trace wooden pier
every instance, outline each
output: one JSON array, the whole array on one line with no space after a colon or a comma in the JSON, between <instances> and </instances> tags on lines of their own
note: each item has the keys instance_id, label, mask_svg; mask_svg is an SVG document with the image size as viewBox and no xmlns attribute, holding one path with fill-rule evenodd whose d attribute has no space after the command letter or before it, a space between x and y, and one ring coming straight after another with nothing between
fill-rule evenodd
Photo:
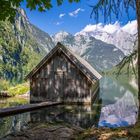
<instances>
[{"instance_id":1,"label":"wooden pier","mask_svg":"<svg viewBox=\"0 0 140 140\"><path fill-rule=\"evenodd\" d=\"M22 105L14 107L4 108L0 109L0 117L3 117L16 114L25 112L34 110L46 107L58 105L62 104L62 102L41 102L43 103L30 104Z\"/></svg>"}]
</instances>

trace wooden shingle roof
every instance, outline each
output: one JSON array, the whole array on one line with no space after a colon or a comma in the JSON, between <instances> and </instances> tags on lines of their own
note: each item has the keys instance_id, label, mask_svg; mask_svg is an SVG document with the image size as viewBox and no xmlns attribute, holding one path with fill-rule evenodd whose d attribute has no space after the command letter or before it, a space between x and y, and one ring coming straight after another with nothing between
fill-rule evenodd
<instances>
[{"instance_id":1,"label":"wooden shingle roof","mask_svg":"<svg viewBox=\"0 0 140 140\"><path fill-rule=\"evenodd\" d=\"M25 78L25 79L29 79L44 65L49 59L50 58L52 57L55 52L59 50L63 52L76 67L91 81L93 82L100 79L102 77L88 62L76 54L71 50L60 43L58 42L56 46L56 47L53 48L40 62Z\"/></svg>"}]
</instances>

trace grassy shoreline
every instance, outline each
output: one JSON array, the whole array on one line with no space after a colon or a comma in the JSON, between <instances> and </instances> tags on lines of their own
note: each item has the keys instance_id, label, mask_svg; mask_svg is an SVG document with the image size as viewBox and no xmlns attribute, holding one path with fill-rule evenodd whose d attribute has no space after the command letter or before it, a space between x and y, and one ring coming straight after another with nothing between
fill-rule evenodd
<instances>
[{"instance_id":1,"label":"grassy shoreline","mask_svg":"<svg viewBox=\"0 0 140 140\"><path fill-rule=\"evenodd\" d=\"M14 86L10 86L5 89L6 90L1 90L0 93L0 97L14 97L15 96L24 94L28 92L29 90L29 83L26 82L26 83L19 84Z\"/></svg>"}]
</instances>

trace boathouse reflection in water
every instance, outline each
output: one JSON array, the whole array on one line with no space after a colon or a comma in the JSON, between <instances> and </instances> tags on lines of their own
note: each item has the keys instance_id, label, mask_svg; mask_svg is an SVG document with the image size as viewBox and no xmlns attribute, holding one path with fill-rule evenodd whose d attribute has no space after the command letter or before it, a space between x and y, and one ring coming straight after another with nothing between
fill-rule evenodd
<instances>
[{"instance_id":1,"label":"boathouse reflection in water","mask_svg":"<svg viewBox=\"0 0 140 140\"><path fill-rule=\"evenodd\" d=\"M71 125L74 125L79 126L84 128L88 128L94 126L98 126L98 123L100 115L101 106L95 104L94 106L78 106L74 105L70 106L58 106L55 108L51 107L44 109L32 112L30 112L31 123L37 123L35 122L44 123L44 122L51 123L67 123Z\"/></svg>"},{"instance_id":2,"label":"boathouse reflection in water","mask_svg":"<svg viewBox=\"0 0 140 140\"><path fill-rule=\"evenodd\" d=\"M52 123L50 124L63 123L72 125L76 126L75 125L85 128L88 128L93 126L93 125L97 126L98 124L101 107L100 106L95 104L96 105L88 106L90 105L82 106L73 105L71 106L66 106L62 105L54 107L42 108L44 109L29 112L6 117L2 118L0 118L0 138L8 134L17 132L18 131L22 131L20 130L26 129L36 123Z\"/></svg>"}]
</instances>

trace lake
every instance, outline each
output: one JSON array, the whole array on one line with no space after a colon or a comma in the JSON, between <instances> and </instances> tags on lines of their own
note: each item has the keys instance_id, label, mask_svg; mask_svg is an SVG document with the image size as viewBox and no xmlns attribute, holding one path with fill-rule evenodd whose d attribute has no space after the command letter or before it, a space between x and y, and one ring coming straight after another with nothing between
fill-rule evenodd
<instances>
[{"instance_id":1,"label":"lake","mask_svg":"<svg viewBox=\"0 0 140 140\"><path fill-rule=\"evenodd\" d=\"M126 76L121 76L117 79L114 77L105 76L101 79L100 84L99 98L98 102L93 104L93 105L88 106L66 105L61 105L53 107L49 107L38 110L28 112L11 116L0 118L0 137L2 137L10 133L15 133L13 132L21 131L30 127L32 125L30 124L49 123L53 124L60 123L67 123L71 125L74 125L79 126L83 128L98 127L112 127L110 128L118 127L122 127L131 125L135 124L135 123L137 119L138 108L137 91L136 87L135 80L131 79L132 80L128 80L127 74ZM0 106L1 108L11 106L16 106L16 105L29 103L30 102L26 99L20 98L11 98L7 99L1 99L0 102Z\"/></svg>"}]
</instances>

